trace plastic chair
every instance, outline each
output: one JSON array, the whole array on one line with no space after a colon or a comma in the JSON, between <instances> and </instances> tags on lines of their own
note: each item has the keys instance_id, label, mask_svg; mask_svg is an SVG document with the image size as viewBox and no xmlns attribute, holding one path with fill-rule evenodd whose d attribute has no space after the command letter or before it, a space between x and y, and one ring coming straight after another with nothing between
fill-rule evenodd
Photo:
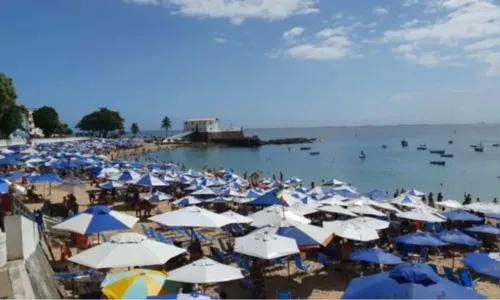
<instances>
[{"instance_id":1,"label":"plastic chair","mask_svg":"<svg viewBox=\"0 0 500 300\"><path fill-rule=\"evenodd\" d=\"M442 230L442 225L438 223L436 224L435 225L435 231L436 233L440 233L444 230Z\"/></svg>"},{"instance_id":2,"label":"plastic chair","mask_svg":"<svg viewBox=\"0 0 500 300\"><path fill-rule=\"evenodd\" d=\"M153 227L149 227L148 230L149 234L148 236L153 239L156 239L157 238L155 229Z\"/></svg>"},{"instance_id":3,"label":"plastic chair","mask_svg":"<svg viewBox=\"0 0 500 300\"><path fill-rule=\"evenodd\" d=\"M409 259L409 254L413 252L414 246L410 244L405 244L403 250L403 259L405 260Z\"/></svg>"},{"instance_id":4,"label":"plastic chair","mask_svg":"<svg viewBox=\"0 0 500 300\"><path fill-rule=\"evenodd\" d=\"M458 271L458 275L461 285L465 287L470 289L475 290L476 284L477 283L473 280L472 279L470 272L464 269L459 269Z\"/></svg>"},{"instance_id":5,"label":"plastic chair","mask_svg":"<svg viewBox=\"0 0 500 300\"><path fill-rule=\"evenodd\" d=\"M440 275L436 265L434 264L429 264L429 265L433 270L436 274Z\"/></svg>"},{"instance_id":6,"label":"plastic chair","mask_svg":"<svg viewBox=\"0 0 500 300\"><path fill-rule=\"evenodd\" d=\"M291 293L289 291L279 290L277 292L277 299L291 299Z\"/></svg>"},{"instance_id":7,"label":"plastic chair","mask_svg":"<svg viewBox=\"0 0 500 300\"><path fill-rule=\"evenodd\" d=\"M224 264L228 262L228 258L230 257L224 255L220 249L214 247L210 247L210 249L213 255L216 259L218 261L221 263L225 263Z\"/></svg>"},{"instance_id":8,"label":"plastic chair","mask_svg":"<svg viewBox=\"0 0 500 300\"><path fill-rule=\"evenodd\" d=\"M166 240L164 236L159 232L156 232L156 239L160 242L167 244L170 244L170 242Z\"/></svg>"},{"instance_id":9,"label":"plastic chair","mask_svg":"<svg viewBox=\"0 0 500 300\"><path fill-rule=\"evenodd\" d=\"M433 224L429 223L426 222L424 226L424 231L429 232L433 232L434 230L434 228Z\"/></svg>"},{"instance_id":10,"label":"plastic chair","mask_svg":"<svg viewBox=\"0 0 500 300\"><path fill-rule=\"evenodd\" d=\"M304 272L308 271L308 270L310 266L308 265L303 265L300 255L294 255L294 260L297 268L302 271Z\"/></svg>"},{"instance_id":11,"label":"plastic chair","mask_svg":"<svg viewBox=\"0 0 500 300\"><path fill-rule=\"evenodd\" d=\"M443 267L443 270L445 275L447 279L455 283L460 284L459 279L454 276L453 271L451 268L447 267Z\"/></svg>"},{"instance_id":12,"label":"plastic chair","mask_svg":"<svg viewBox=\"0 0 500 300\"><path fill-rule=\"evenodd\" d=\"M420 256L418 260L421 264L422 263L426 262L427 259L429 254L429 248L425 248L421 251Z\"/></svg>"},{"instance_id":13,"label":"plastic chair","mask_svg":"<svg viewBox=\"0 0 500 300\"><path fill-rule=\"evenodd\" d=\"M208 237L202 234L203 233L194 233L197 234L198 236L198 237L211 243L215 241L217 239L210 237ZM194 232L194 230L192 231Z\"/></svg>"}]
</instances>

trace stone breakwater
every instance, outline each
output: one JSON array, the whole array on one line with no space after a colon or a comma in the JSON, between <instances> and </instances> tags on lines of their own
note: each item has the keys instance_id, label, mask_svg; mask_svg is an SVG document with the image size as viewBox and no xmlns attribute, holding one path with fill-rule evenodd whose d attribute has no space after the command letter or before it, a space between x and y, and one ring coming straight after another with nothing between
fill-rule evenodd
<instances>
[{"instance_id":1,"label":"stone breakwater","mask_svg":"<svg viewBox=\"0 0 500 300\"><path fill-rule=\"evenodd\" d=\"M213 139L212 143L216 144L220 144L232 147L258 147L268 145L279 145L300 144L308 144L313 143L318 140L314 138L288 138L278 139L262 140L257 137L243 137L245 138L231 139Z\"/></svg>"}]
</instances>

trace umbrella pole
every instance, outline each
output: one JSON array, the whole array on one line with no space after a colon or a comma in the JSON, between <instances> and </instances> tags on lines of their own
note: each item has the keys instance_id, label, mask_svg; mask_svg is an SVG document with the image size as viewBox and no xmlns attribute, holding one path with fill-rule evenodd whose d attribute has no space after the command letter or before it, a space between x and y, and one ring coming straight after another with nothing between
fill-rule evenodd
<instances>
[{"instance_id":1,"label":"umbrella pole","mask_svg":"<svg viewBox=\"0 0 500 300\"><path fill-rule=\"evenodd\" d=\"M287 257L287 264L288 278L289 283L290 281L290 261Z\"/></svg>"}]
</instances>

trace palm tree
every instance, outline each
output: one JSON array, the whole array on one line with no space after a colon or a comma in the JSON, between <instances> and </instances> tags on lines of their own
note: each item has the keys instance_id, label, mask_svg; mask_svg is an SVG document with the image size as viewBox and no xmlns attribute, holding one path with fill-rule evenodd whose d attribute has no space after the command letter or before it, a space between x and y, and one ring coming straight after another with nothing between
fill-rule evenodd
<instances>
[{"instance_id":1,"label":"palm tree","mask_svg":"<svg viewBox=\"0 0 500 300\"><path fill-rule=\"evenodd\" d=\"M138 124L134 122L134 123L131 124L130 130L134 137L138 134L140 130Z\"/></svg>"},{"instance_id":2,"label":"palm tree","mask_svg":"<svg viewBox=\"0 0 500 300\"><path fill-rule=\"evenodd\" d=\"M165 116L162 121L162 123L161 127L166 130L166 135L168 138L168 131L171 127L172 126L170 118L167 116Z\"/></svg>"}]
</instances>

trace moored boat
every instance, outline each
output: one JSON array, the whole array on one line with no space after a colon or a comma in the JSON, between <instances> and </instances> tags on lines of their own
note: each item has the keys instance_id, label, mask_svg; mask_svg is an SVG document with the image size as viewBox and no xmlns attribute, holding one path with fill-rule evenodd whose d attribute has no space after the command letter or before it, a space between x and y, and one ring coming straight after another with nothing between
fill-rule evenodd
<instances>
[{"instance_id":1,"label":"moored boat","mask_svg":"<svg viewBox=\"0 0 500 300\"><path fill-rule=\"evenodd\" d=\"M478 144L480 145L476 145L474 148L474 151L477 152L484 152L484 148L482 144Z\"/></svg>"},{"instance_id":2,"label":"moored boat","mask_svg":"<svg viewBox=\"0 0 500 300\"><path fill-rule=\"evenodd\" d=\"M426 144L420 144L417 148L417 150L427 150L427 148Z\"/></svg>"},{"instance_id":3,"label":"moored boat","mask_svg":"<svg viewBox=\"0 0 500 300\"><path fill-rule=\"evenodd\" d=\"M430 153L433 154L438 154L442 155L440 154L445 154L446 150L430 150Z\"/></svg>"},{"instance_id":4,"label":"moored boat","mask_svg":"<svg viewBox=\"0 0 500 300\"><path fill-rule=\"evenodd\" d=\"M454 154L444 153L446 154L441 154L440 156L444 158L453 158L454 156Z\"/></svg>"},{"instance_id":5,"label":"moored boat","mask_svg":"<svg viewBox=\"0 0 500 300\"><path fill-rule=\"evenodd\" d=\"M300 150L311 150L311 147L300 147Z\"/></svg>"},{"instance_id":6,"label":"moored boat","mask_svg":"<svg viewBox=\"0 0 500 300\"><path fill-rule=\"evenodd\" d=\"M408 142L407 141L403 139L401 142L402 147L408 147Z\"/></svg>"},{"instance_id":7,"label":"moored boat","mask_svg":"<svg viewBox=\"0 0 500 300\"><path fill-rule=\"evenodd\" d=\"M494 144L491 146L496 147L500 147L500 144Z\"/></svg>"},{"instance_id":8,"label":"moored boat","mask_svg":"<svg viewBox=\"0 0 500 300\"><path fill-rule=\"evenodd\" d=\"M453 140L449 140L448 143L449 144L453 144L455 142Z\"/></svg>"},{"instance_id":9,"label":"moored boat","mask_svg":"<svg viewBox=\"0 0 500 300\"><path fill-rule=\"evenodd\" d=\"M445 166L446 162L447 161L430 161L430 164L437 165Z\"/></svg>"},{"instance_id":10,"label":"moored boat","mask_svg":"<svg viewBox=\"0 0 500 300\"><path fill-rule=\"evenodd\" d=\"M311 152L308 154L313 155L318 155L321 153L319 152Z\"/></svg>"},{"instance_id":11,"label":"moored boat","mask_svg":"<svg viewBox=\"0 0 500 300\"><path fill-rule=\"evenodd\" d=\"M382 149L387 149L387 145L382 145Z\"/></svg>"}]
</instances>

